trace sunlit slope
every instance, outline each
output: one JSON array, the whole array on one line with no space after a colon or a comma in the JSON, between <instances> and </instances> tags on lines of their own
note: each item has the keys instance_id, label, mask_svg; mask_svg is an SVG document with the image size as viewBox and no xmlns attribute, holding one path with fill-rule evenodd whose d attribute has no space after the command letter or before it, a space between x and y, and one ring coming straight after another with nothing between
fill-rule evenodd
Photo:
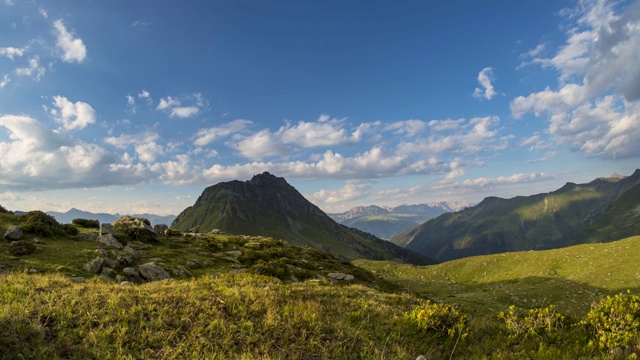
<instances>
[{"instance_id":1,"label":"sunlit slope","mask_svg":"<svg viewBox=\"0 0 640 360\"><path fill-rule=\"evenodd\" d=\"M628 289L637 291L640 287L640 235L609 243L587 244L552 250L517 252L471 257L423 267L374 261L358 260L356 264L385 278L436 300L459 304L471 310L483 312L493 312L504 309L511 304L526 308L552 304L569 313L584 314L593 300L603 295L617 293Z\"/></svg>"},{"instance_id":2,"label":"sunlit slope","mask_svg":"<svg viewBox=\"0 0 640 360\"><path fill-rule=\"evenodd\" d=\"M586 184L569 183L554 192L506 199L488 197L476 206L454 213L444 214L393 238L394 243L439 261L445 261L469 256L493 254L511 251L538 250L557 248L584 243L609 241L640 234L640 211L636 210L640 203L640 170L625 178L600 178Z\"/></svg>"}]
</instances>

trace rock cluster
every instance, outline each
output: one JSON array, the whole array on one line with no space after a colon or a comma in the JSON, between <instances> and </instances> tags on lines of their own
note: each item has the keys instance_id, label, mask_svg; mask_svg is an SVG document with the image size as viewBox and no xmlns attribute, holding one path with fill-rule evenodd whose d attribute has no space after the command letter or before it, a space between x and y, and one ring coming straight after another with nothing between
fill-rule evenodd
<instances>
[{"instance_id":1,"label":"rock cluster","mask_svg":"<svg viewBox=\"0 0 640 360\"><path fill-rule=\"evenodd\" d=\"M24 236L23 229L18 226L14 225L7 229L4 234L3 238L10 241L16 240L20 240Z\"/></svg>"}]
</instances>

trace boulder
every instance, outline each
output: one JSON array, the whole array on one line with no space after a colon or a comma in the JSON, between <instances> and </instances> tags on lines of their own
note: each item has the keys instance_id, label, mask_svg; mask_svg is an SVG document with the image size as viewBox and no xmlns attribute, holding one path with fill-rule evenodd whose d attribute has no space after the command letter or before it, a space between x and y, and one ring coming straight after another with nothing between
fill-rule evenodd
<instances>
[{"instance_id":1,"label":"boulder","mask_svg":"<svg viewBox=\"0 0 640 360\"><path fill-rule=\"evenodd\" d=\"M96 241L97 237L95 234L89 233L83 233L79 235L78 234L78 238L81 240L86 241Z\"/></svg>"},{"instance_id":2,"label":"boulder","mask_svg":"<svg viewBox=\"0 0 640 360\"><path fill-rule=\"evenodd\" d=\"M138 268L141 276L147 281L156 281L168 279L170 278L169 274L161 267L152 262L151 263L147 263L139 266Z\"/></svg>"},{"instance_id":3,"label":"boulder","mask_svg":"<svg viewBox=\"0 0 640 360\"><path fill-rule=\"evenodd\" d=\"M21 240L24 235L22 228L18 226L14 225L9 228L9 229L5 231L3 238L10 241L15 240Z\"/></svg>"},{"instance_id":4,"label":"boulder","mask_svg":"<svg viewBox=\"0 0 640 360\"><path fill-rule=\"evenodd\" d=\"M100 272L105 261L105 258L101 257L97 257L84 265L84 270L90 273L96 273L96 274Z\"/></svg>"},{"instance_id":5,"label":"boulder","mask_svg":"<svg viewBox=\"0 0 640 360\"><path fill-rule=\"evenodd\" d=\"M29 255L35 252L37 249L36 245L26 241L22 240L12 241L9 248L9 253L14 256L18 256Z\"/></svg>"},{"instance_id":6,"label":"boulder","mask_svg":"<svg viewBox=\"0 0 640 360\"><path fill-rule=\"evenodd\" d=\"M168 226L165 224L156 224L153 228L157 235L164 235L165 231L168 230Z\"/></svg>"},{"instance_id":7,"label":"boulder","mask_svg":"<svg viewBox=\"0 0 640 360\"><path fill-rule=\"evenodd\" d=\"M158 235L151 226L149 220L141 218L126 216L122 216L112 224L115 230L127 236L132 240L140 241L148 243L158 241Z\"/></svg>"},{"instance_id":8,"label":"boulder","mask_svg":"<svg viewBox=\"0 0 640 360\"><path fill-rule=\"evenodd\" d=\"M327 276L328 278L336 280L350 281L354 280L355 277L353 275L340 273L329 273Z\"/></svg>"},{"instance_id":9,"label":"boulder","mask_svg":"<svg viewBox=\"0 0 640 360\"><path fill-rule=\"evenodd\" d=\"M121 249L123 248L123 244L118 241L113 234L107 234L105 235L100 235L97 239L97 241L104 244L108 247L117 249Z\"/></svg>"},{"instance_id":10,"label":"boulder","mask_svg":"<svg viewBox=\"0 0 640 360\"><path fill-rule=\"evenodd\" d=\"M140 275L134 268L130 267L126 267L123 269L123 273L129 277L132 281L137 283L144 282L144 280Z\"/></svg>"},{"instance_id":11,"label":"boulder","mask_svg":"<svg viewBox=\"0 0 640 360\"><path fill-rule=\"evenodd\" d=\"M100 235L112 235L116 234L116 231L112 225L108 223L104 223L100 225Z\"/></svg>"}]
</instances>

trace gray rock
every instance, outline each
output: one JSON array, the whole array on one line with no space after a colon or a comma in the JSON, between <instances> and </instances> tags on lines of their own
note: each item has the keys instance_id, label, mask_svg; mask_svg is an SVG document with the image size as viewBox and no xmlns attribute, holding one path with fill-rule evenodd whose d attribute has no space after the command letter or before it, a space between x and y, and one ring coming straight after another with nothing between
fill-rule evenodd
<instances>
[{"instance_id":1,"label":"gray rock","mask_svg":"<svg viewBox=\"0 0 640 360\"><path fill-rule=\"evenodd\" d=\"M164 235L165 232L168 228L169 227L165 224L156 224L153 228L156 234L160 235Z\"/></svg>"},{"instance_id":2,"label":"gray rock","mask_svg":"<svg viewBox=\"0 0 640 360\"><path fill-rule=\"evenodd\" d=\"M101 274L98 279L98 280L102 282L107 282L112 283L115 281L112 278L104 274Z\"/></svg>"},{"instance_id":3,"label":"gray rock","mask_svg":"<svg viewBox=\"0 0 640 360\"><path fill-rule=\"evenodd\" d=\"M141 277L148 281L158 281L167 279L171 279L170 278L169 274L161 267L152 262L138 266Z\"/></svg>"},{"instance_id":4,"label":"gray rock","mask_svg":"<svg viewBox=\"0 0 640 360\"><path fill-rule=\"evenodd\" d=\"M38 270L34 268L30 268L28 271L29 274L35 274L39 272Z\"/></svg>"},{"instance_id":5,"label":"gray rock","mask_svg":"<svg viewBox=\"0 0 640 360\"><path fill-rule=\"evenodd\" d=\"M110 258L105 258L104 262L103 267L108 267L106 268L114 269L116 268L118 264L117 260L109 259Z\"/></svg>"},{"instance_id":6,"label":"gray rock","mask_svg":"<svg viewBox=\"0 0 640 360\"><path fill-rule=\"evenodd\" d=\"M355 279L355 278L353 275L340 273L329 273L327 276L328 278L336 280L351 281Z\"/></svg>"},{"instance_id":7,"label":"gray rock","mask_svg":"<svg viewBox=\"0 0 640 360\"><path fill-rule=\"evenodd\" d=\"M107 255L107 251L106 250L102 248L99 248L94 251L104 257L108 256Z\"/></svg>"},{"instance_id":8,"label":"gray rock","mask_svg":"<svg viewBox=\"0 0 640 360\"><path fill-rule=\"evenodd\" d=\"M117 275L117 271L116 271L113 269L106 267L103 266L100 272L101 274L107 276L111 278L115 277Z\"/></svg>"},{"instance_id":9,"label":"gray rock","mask_svg":"<svg viewBox=\"0 0 640 360\"><path fill-rule=\"evenodd\" d=\"M248 271L246 268L241 268L243 269L236 269L229 271L229 274L237 274L244 273Z\"/></svg>"},{"instance_id":10,"label":"gray rock","mask_svg":"<svg viewBox=\"0 0 640 360\"><path fill-rule=\"evenodd\" d=\"M186 261L186 265L193 268L194 267L199 267L200 265L200 264L197 260L193 259L192 260L188 260Z\"/></svg>"},{"instance_id":11,"label":"gray rock","mask_svg":"<svg viewBox=\"0 0 640 360\"><path fill-rule=\"evenodd\" d=\"M118 275L115 276L115 281L118 283L122 283L123 281L127 281L127 278L123 276L118 274Z\"/></svg>"},{"instance_id":12,"label":"gray rock","mask_svg":"<svg viewBox=\"0 0 640 360\"><path fill-rule=\"evenodd\" d=\"M134 268L130 267L126 267L123 269L123 273L129 277L129 279L130 279L137 283L144 282L144 280L140 275Z\"/></svg>"},{"instance_id":13,"label":"gray rock","mask_svg":"<svg viewBox=\"0 0 640 360\"><path fill-rule=\"evenodd\" d=\"M238 257L242 255L242 252L238 250L235 250L231 251L227 251L226 254L231 256Z\"/></svg>"},{"instance_id":14,"label":"gray rock","mask_svg":"<svg viewBox=\"0 0 640 360\"><path fill-rule=\"evenodd\" d=\"M142 218L127 216L122 216L112 224L113 226L118 232L126 235L133 240L145 242L158 242L158 235L151 226L149 220Z\"/></svg>"},{"instance_id":15,"label":"gray rock","mask_svg":"<svg viewBox=\"0 0 640 360\"><path fill-rule=\"evenodd\" d=\"M102 243L108 247L117 249L121 249L123 248L123 244L118 241L112 234L108 234L104 235L100 235L97 239L98 242Z\"/></svg>"},{"instance_id":16,"label":"gray rock","mask_svg":"<svg viewBox=\"0 0 640 360\"><path fill-rule=\"evenodd\" d=\"M70 280L78 283L83 283L87 280L83 277L70 277Z\"/></svg>"},{"instance_id":17,"label":"gray rock","mask_svg":"<svg viewBox=\"0 0 640 360\"><path fill-rule=\"evenodd\" d=\"M119 284L122 286L131 286L136 285L132 282L126 281L121 281Z\"/></svg>"},{"instance_id":18,"label":"gray rock","mask_svg":"<svg viewBox=\"0 0 640 360\"><path fill-rule=\"evenodd\" d=\"M214 229L209 232L212 234L221 234L221 231L218 229Z\"/></svg>"},{"instance_id":19,"label":"gray rock","mask_svg":"<svg viewBox=\"0 0 640 360\"><path fill-rule=\"evenodd\" d=\"M37 249L36 245L26 241L22 240L16 241L11 241L9 249L9 253L14 256L20 256L33 254Z\"/></svg>"},{"instance_id":20,"label":"gray rock","mask_svg":"<svg viewBox=\"0 0 640 360\"><path fill-rule=\"evenodd\" d=\"M84 265L84 270L90 273L99 273L101 270L105 260L105 258L101 257L97 257Z\"/></svg>"},{"instance_id":21,"label":"gray rock","mask_svg":"<svg viewBox=\"0 0 640 360\"><path fill-rule=\"evenodd\" d=\"M114 228L112 224L106 223L104 223L100 225L100 235L112 235L116 234L116 230Z\"/></svg>"},{"instance_id":22,"label":"gray rock","mask_svg":"<svg viewBox=\"0 0 640 360\"><path fill-rule=\"evenodd\" d=\"M7 240L21 240L24 235L23 230L18 226L14 225L7 229L2 237Z\"/></svg>"},{"instance_id":23,"label":"gray rock","mask_svg":"<svg viewBox=\"0 0 640 360\"><path fill-rule=\"evenodd\" d=\"M416 360L431 360L431 358L427 356L421 355L417 357Z\"/></svg>"}]
</instances>

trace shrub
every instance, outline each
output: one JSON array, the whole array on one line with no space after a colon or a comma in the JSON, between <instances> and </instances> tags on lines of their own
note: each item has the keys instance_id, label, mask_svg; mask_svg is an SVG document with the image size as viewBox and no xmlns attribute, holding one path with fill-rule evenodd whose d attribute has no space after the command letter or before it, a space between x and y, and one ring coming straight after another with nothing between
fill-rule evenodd
<instances>
[{"instance_id":1,"label":"shrub","mask_svg":"<svg viewBox=\"0 0 640 360\"><path fill-rule=\"evenodd\" d=\"M76 226L75 226L71 224L66 224L62 225L63 228L67 235L78 235L79 233L79 231Z\"/></svg>"},{"instance_id":2,"label":"shrub","mask_svg":"<svg viewBox=\"0 0 640 360\"><path fill-rule=\"evenodd\" d=\"M72 224L82 227L87 228L99 228L100 224L98 220L90 219L77 218L72 220Z\"/></svg>"},{"instance_id":3,"label":"shrub","mask_svg":"<svg viewBox=\"0 0 640 360\"><path fill-rule=\"evenodd\" d=\"M65 235L65 230L60 223L55 220L55 218L41 211L37 210L35 211L31 211L25 214L19 216L22 229L27 233L48 237L56 235L60 236Z\"/></svg>"},{"instance_id":4,"label":"shrub","mask_svg":"<svg viewBox=\"0 0 640 360\"><path fill-rule=\"evenodd\" d=\"M10 211L5 208L1 205L0 206L0 213L3 213L12 214L14 213Z\"/></svg>"},{"instance_id":5,"label":"shrub","mask_svg":"<svg viewBox=\"0 0 640 360\"><path fill-rule=\"evenodd\" d=\"M405 314L405 318L415 327L421 331L445 334L450 338L466 337L467 333L467 318L451 305L447 304L432 303L431 301L427 301L426 303Z\"/></svg>"},{"instance_id":6,"label":"shrub","mask_svg":"<svg viewBox=\"0 0 640 360\"><path fill-rule=\"evenodd\" d=\"M616 347L637 347L640 343L640 296L636 295L631 295L629 291L625 294L618 294L614 296L608 296L593 304L591 309L584 323L595 338L591 343L601 349L612 349ZM634 351L640 350L636 348Z\"/></svg>"},{"instance_id":7,"label":"shrub","mask_svg":"<svg viewBox=\"0 0 640 360\"><path fill-rule=\"evenodd\" d=\"M565 329L570 327L572 323L570 318L560 313L553 304L545 308L536 308L528 310L526 314L522 315L515 311L515 306L511 305L507 313L501 312L498 317L505 321L507 328L510 333L510 338L517 338L521 339L529 337L536 338L542 341L552 341L557 340L559 336Z\"/></svg>"}]
</instances>

